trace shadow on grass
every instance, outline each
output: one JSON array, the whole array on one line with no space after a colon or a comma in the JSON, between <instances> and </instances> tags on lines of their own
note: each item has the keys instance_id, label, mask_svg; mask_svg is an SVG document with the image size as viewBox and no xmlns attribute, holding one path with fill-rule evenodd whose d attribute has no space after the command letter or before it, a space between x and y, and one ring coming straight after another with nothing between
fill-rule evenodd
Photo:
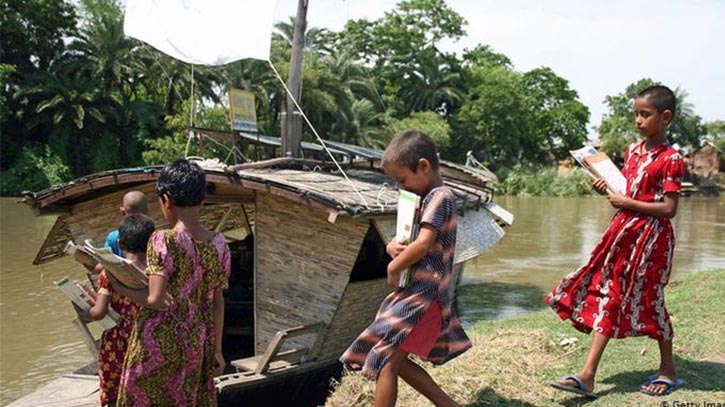
<instances>
[{"instance_id":1,"label":"shadow on grass","mask_svg":"<svg viewBox=\"0 0 725 407\"><path fill-rule=\"evenodd\" d=\"M711 391L715 390L720 391L725 390L725 364L709 361L693 361L675 356L674 358L679 378L686 382L684 389L690 390ZM647 380L648 377L656 372L652 370L640 370L642 371L624 372L606 378L601 382L616 386L600 393L600 395L611 393L626 393L638 391L638 387Z\"/></svg>"},{"instance_id":2,"label":"shadow on grass","mask_svg":"<svg viewBox=\"0 0 725 407\"><path fill-rule=\"evenodd\" d=\"M536 405L519 400L506 398L498 394L494 390L487 388L476 393L475 400L473 403L467 404L464 406L469 407L498 406L519 407L536 407Z\"/></svg>"},{"instance_id":3,"label":"shadow on grass","mask_svg":"<svg viewBox=\"0 0 725 407\"><path fill-rule=\"evenodd\" d=\"M683 389L687 390L710 391L720 391L725 390L725 364L709 361L692 361L675 356L675 362L678 372L679 378L683 379L686 383ZM609 394L620 394L635 393L639 391L639 387L656 371L650 370L625 371L605 378L600 383L615 385L611 389L595 391L599 399ZM595 400L572 394L573 396L560 404L567 407L573 407L585 405Z\"/></svg>"},{"instance_id":4,"label":"shadow on grass","mask_svg":"<svg viewBox=\"0 0 725 407\"><path fill-rule=\"evenodd\" d=\"M491 320L509 317L519 314L540 310L548 306L542 301L547 293L536 286L529 284L515 284L496 282L467 284L460 287L457 294L457 311L465 326L470 326L481 320Z\"/></svg>"}]
</instances>

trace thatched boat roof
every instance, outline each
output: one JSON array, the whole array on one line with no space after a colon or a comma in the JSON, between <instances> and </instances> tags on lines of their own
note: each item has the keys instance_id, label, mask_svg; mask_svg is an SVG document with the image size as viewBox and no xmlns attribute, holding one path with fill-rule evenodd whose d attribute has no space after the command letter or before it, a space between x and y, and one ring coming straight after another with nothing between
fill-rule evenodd
<instances>
[{"instance_id":1,"label":"thatched boat roof","mask_svg":"<svg viewBox=\"0 0 725 407\"><path fill-rule=\"evenodd\" d=\"M207 162L200 163L205 169L208 183L212 185L208 194L208 202L253 202L253 191L263 191L328 211L355 217L363 217L393 215L396 211L397 197L394 182L376 167L349 165L344 169L347 179L331 163L293 159L275 159L229 167ZM66 212L72 205L91 200L108 193L150 182L154 182L158 177L162 167L142 167L107 171L93 174L38 192L24 191L25 202L31 206L37 215ZM492 192L487 183L495 180L495 176L484 170L443 162L440 167L445 184L451 188L459 199L459 207L464 210L492 200Z\"/></svg>"}]
</instances>

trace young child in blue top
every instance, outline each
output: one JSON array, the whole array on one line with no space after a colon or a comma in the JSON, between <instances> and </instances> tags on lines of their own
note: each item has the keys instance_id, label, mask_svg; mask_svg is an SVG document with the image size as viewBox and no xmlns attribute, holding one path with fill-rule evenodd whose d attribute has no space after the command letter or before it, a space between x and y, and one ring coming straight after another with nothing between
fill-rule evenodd
<instances>
[{"instance_id":1,"label":"young child in blue top","mask_svg":"<svg viewBox=\"0 0 725 407\"><path fill-rule=\"evenodd\" d=\"M142 191L130 191L124 195L121 206L119 210L123 218L132 214L141 214L148 215L148 198ZM110 247L116 255L123 257L123 253L118 244L119 230L114 230L108 234L105 242L104 247Z\"/></svg>"}]
</instances>

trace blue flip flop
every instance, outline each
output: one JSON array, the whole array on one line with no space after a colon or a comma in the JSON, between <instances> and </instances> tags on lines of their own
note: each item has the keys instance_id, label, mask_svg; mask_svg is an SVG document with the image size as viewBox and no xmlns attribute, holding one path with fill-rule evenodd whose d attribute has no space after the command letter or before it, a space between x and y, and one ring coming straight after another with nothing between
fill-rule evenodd
<instances>
[{"instance_id":1,"label":"blue flip flop","mask_svg":"<svg viewBox=\"0 0 725 407\"><path fill-rule=\"evenodd\" d=\"M652 396L662 396L667 395L684 386L686 382L681 379L674 381L665 378L663 379L657 379L657 375L653 375L648 378L647 383L640 386L639 391L645 394ZM656 392L643 388L644 386L648 386L652 384L661 384L667 386L664 392L660 393Z\"/></svg>"},{"instance_id":2,"label":"blue flip flop","mask_svg":"<svg viewBox=\"0 0 725 407\"><path fill-rule=\"evenodd\" d=\"M575 376L571 375L566 375L561 378L561 380L573 380L576 384L576 386L572 386L554 381L550 382L550 386L561 390L578 394L595 400L598 396L591 391L587 391L584 382L579 378Z\"/></svg>"}]
</instances>

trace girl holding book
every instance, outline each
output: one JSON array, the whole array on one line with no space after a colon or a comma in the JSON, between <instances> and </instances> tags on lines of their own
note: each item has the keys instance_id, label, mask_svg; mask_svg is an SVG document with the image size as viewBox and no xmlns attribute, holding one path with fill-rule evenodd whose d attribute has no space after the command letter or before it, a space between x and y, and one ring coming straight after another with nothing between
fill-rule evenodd
<instances>
[{"instance_id":1,"label":"girl holding book","mask_svg":"<svg viewBox=\"0 0 725 407\"><path fill-rule=\"evenodd\" d=\"M604 235L594 248L586 264L563 278L548 296L546 300L562 319L569 319L575 328L586 333L594 332L586 362L579 372L550 383L556 388L595 398L593 391L596 371L609 339L647 335L658 342L660 354L659 370L640 386L640 391L655 396L666 395L685 383L678 379L672 355L673 330L665 304L664 289L669 280L675 244L675 236L670 219L676 214L681 183L684 172L684 163L680 153L668 144L666 130L675 113L676 100L671 90L663 86L652 86L640 92L634 102L636 128L643 140L628 147L624 154L625 165L622 172L626 179L626 194L614 192L607 198L617 211ZM607 187L602 179L594 183L595 189L602 194Z\"/></svg>"},{"instance_id":2,"label":"girl holding book","mask_svg":"<svg viewBox=\"0 0 725 407\"><path fill-rule=\"evenodd\" d=\"M140 307L128 297L115 290L110 283L105 271L101 270L99 277L99 287L94 306L86 313L80 313L81 318L86 321L102 320L109 313L109 306L120 316L115 327L105 330L101 336L98 366L98 370L101 406L115 406L119 386L123 362L136 317ZM118 244L126 259L131 260L133 264L142 269L146 269L146 255L147 243L155 228L154 221L142 214L132 214L124 218L118 230Z\"/></svg>"},{"instance_id":3,"label":"girl holding book","mask_svg":"<svg viewBox=\"0 0 725 407\"><path fill-rule=\"evenodd\" d=\"M206 184L204 171L197 165L184 159L178 159L165 167L158 178L156 189L162 212L173 229L156 231L150 238L147 254L148 289L142 290L129 290L112 281L116 289L122 290L143 306L139 313L124 362L117 406L216 406L216 390L213 380L215 375L222 373L225 366L221 345L224 314L224 303L222 291L227 285L230 271L230 253L223 234L208 231L200 222L199 211L205 196ZM167 292L172 299L169 306L165 305Z\"/></svg>"},{"instance_id":4,"label":"girl holding book","mask_svg":"<svg viewBox=\"0 0 725 407\"><path fill-rule=\"evenodd\" d=\"M418 236L408 245L395 238L385 248L392 259L388 266L388 282L397 289L383 300L375 320L347 349L340 360L353 369L362 369L363 376L375 381L375 407L394 406L397 398L397 382L399 376L437 406L446 407L459 406L456 402L440 388L426 371L407 356L412 353L439 366L472 347L457 318L450 293L457 226L456 199L451 190L444 186L439 171L439 162L436 145L429 137L418 131L409 130L395 137L383 154L382 165L386 173L403 189L423 196ZM399 287L399 277L409 266L412 270L411 279L405 287Z\"/></svg>"}]
</instances>

